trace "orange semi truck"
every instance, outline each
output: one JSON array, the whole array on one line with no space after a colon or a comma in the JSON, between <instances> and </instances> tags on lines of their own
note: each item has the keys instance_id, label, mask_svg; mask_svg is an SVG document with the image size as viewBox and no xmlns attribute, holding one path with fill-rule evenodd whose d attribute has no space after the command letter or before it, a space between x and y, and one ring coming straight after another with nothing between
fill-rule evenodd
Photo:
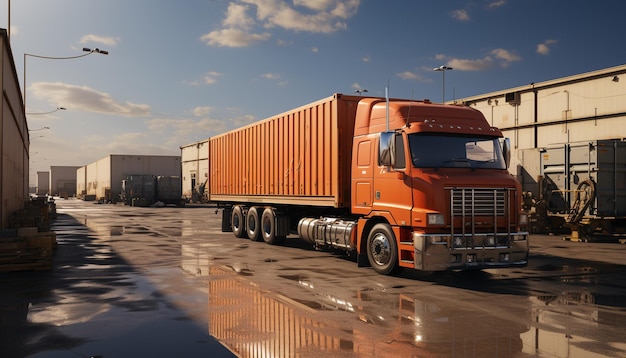
<instances>
[{"instance_id":1,"label":"orange semi truck","mask_svg":"<svg viewBox=\"0 0 626 358\"><path fill-rule=\"evenodd\" d=\"M528 251L527 214L521 211L521 186L507 171L510 155L509 142L498 129L490 126L481 112L466 106L435 104L427 100L420 101L335 94L329 97L209 139L209 181L208 198L222 208L222 231L231 231L238 237L279 245L292 232L318 249L341 250L355 256L359 266L371 266L380 274L390 274L402 267L428 271L521 267L527 265Z\"/></svg>"}]
</instances>

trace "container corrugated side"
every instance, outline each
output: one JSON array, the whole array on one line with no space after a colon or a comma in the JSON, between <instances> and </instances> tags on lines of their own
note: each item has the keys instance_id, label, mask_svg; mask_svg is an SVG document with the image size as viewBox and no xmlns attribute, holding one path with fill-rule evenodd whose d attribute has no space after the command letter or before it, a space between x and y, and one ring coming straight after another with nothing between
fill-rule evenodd
<instances>
[{"instance_id":1,"label":"container corrugated side","mask_svg":"<svg viewBox=\"0 0 626 358\"><path fill-rule=\"evenodd\" d=\"M352 140L357 105L360 97L335 95L281 114L254 123L209 139L209 201L222 201L279 204L290 204L337 207L348 207L350 203L350 177Z\"/></svg>"}]
</instances>

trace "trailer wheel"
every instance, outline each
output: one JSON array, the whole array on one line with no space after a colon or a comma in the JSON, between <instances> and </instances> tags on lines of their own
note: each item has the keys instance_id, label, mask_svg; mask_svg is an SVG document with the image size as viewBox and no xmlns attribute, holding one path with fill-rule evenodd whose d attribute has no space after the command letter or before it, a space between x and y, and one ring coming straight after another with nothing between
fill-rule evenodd
<instances>
[{"instance_id":1,"label":"trailer wheel","mask_svg":"<svg viewBox=\"0 0 626 358\"><path fill-rule=\"evenodd\" d=\"M262 237L261 236L261 231L260 218L257 207L250 207L246 216L246 228L248 238L253 241L261 241Z\"/></svg>"},{"instance_id":2,"label":"trailer wheel","mask_svg":"<svg viewBox=\"0 0 626 358\"><path fill-rule=\"evenodd\" d=\"M261 221L262 237L265 242L271 245L275 245L283 243L285 240L285 236L281 236L278 231L277 223L279 219L276 214L273 208L265 208L261 217Z\"/></svg>"},{"instance_id":3,"label":"trailer wheel","mask_svg":"<svg viewBox=\"0 0 626 358\"><path fill-rule=\"evenodd\" d=\"M245 224L246 220L242 206L233 206L231 217L231 226L233 234L238 238L242 238L246 237Z\"/></svg>"},{"instance_id":4,"label":"trailer wheel","mask_svg":"<svg viewBox=\"0 0 626 358\"><path fill-rule=\"evenodd\" d=\"M391 228L388 224L376 224L368 236L367 243L367 253L370 264L377 273L388 275L398 270L398 251L395 236Z\"/></svg>"}]
</instances>

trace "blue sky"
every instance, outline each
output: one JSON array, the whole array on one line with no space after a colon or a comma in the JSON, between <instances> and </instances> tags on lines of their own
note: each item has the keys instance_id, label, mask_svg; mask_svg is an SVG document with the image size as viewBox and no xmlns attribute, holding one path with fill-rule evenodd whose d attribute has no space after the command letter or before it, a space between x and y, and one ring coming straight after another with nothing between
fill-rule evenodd
<instances>
[{"instance_id":1,"label":"blue sky","mask_svg":"<svg viewBox=\"0 0 626 358\"><path fill-rule=\"evenodd\" d=\"M31 183L37 171L45 171L55 165L85 165L110 154L180 155L179 147L336 93L353 94L355 89L367 89L371 95L383 96L388 85L391 96L442 101L442 74L432 69L445 64L455 69L446 73L446 99L460 98L591 71L626 63L622 21L626 6L624 0L586 1L548 0L484 0L462 1L421 0L178 0L14 0L10 5L11 44L20 83L24 74L24 57L26 61L27 113L44 113L64 106L67 110L46 114L27 115L31 136ZM83 46L110 51L108 56L96 53L73 60L40 59L33 56L66 57L81 55ZM9 21L7 0L0 0L0 27L7 28Z\"/></svg>"}]
</instances>

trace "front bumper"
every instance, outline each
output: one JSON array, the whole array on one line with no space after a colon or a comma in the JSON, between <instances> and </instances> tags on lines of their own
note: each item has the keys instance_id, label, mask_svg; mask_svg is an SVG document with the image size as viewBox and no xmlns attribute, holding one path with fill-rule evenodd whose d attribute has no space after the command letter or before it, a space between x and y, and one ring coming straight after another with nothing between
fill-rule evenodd
<instances>
[{"instance_id":1,"label":"front bumper","mask_svg":"<svg viewBox=\"0 0 626 358\"><path fill-rule=\"evenodd\" d=\"M516 232L514 233L491 233L469 234L462 235L413 233L415 268L426 271L437 271L496 268L524 267L528 264L528 232Z\"/></svg>"}]
</instances>

